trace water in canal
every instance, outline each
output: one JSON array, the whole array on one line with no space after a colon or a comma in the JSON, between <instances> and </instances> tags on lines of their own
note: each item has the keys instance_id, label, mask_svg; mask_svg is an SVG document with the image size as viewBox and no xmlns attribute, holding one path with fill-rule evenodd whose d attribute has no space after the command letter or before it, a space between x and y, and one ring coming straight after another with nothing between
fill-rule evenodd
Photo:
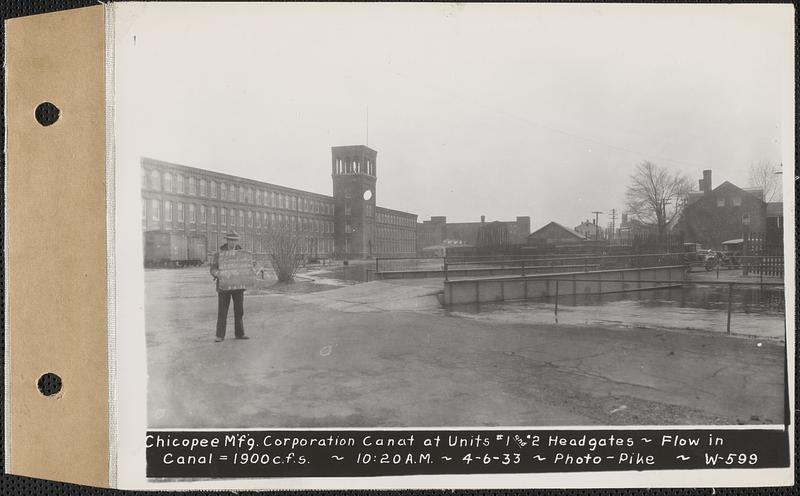
<instances>
[{"instance_id":1,"label":"water in canal","mask_svg":"<svg viewBox=\"0 0 800 496\"><path fill-rule=\"evenodd\" d=\"M570 295L560 297L558 303L558 322L562 324L608 324L626 327L657 327L704 330L727 333L728 285L689 285L675 288L599 295ZM731 333L780 340L785 339L785 300L783 287L762 287L756 286L734 286L731 302ZM555 323L555 302L553 298L543 300L457 305L447 310L447 314L490 321L538 323Z\"/></svg>"}]
</instances>

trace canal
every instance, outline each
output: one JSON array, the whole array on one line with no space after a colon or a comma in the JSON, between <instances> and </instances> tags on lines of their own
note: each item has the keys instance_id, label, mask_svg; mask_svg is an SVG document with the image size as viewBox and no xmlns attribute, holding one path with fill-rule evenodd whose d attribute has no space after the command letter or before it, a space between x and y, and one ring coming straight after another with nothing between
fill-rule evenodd
<instances>
[{"instance_id":1,"label":"canal","mask_svg":"<svg viewBox=\"0 0 800 496\"><path fill-rule=\"evenodd\" d=\"M697 284L666 289L595 295L572 295L560 297L558 303L558 324L601 324L632 328L645 327L711 331L727 333L728 285ZM731 303L731 334L781 340L785 340L785 295L782 287L764 287L754 286L734 286ZM447 315L493 321L528 323L555 323L555 302L553 298L536 300L460 305L442 311Z\"/></svg>"}]
</instances>

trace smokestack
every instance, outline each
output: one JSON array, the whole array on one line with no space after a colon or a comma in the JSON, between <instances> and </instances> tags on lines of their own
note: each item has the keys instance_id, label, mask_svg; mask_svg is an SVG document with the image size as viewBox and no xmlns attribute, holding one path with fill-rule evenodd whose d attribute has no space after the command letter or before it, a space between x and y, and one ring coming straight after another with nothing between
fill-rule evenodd
<instances>
[{"instance_id":1,"label":"smokestack","mask_svg":"<svg viewBox=\"0 0 800 496\"><path fill-rule=\"evenodd\" d=\"M712 189L712 171L709 169L703 171L703 190L704 194L708 194Z\"/></svg>"},{"instance_id":2,"label":"smokestack","mask_svg":"<svg viewBox=\"0 0 800 496\"><path fill-rule=\"evenodd\" d=\"M481 215L481 223L485 223L485 215Z\"/></svg>"}]
</instances>

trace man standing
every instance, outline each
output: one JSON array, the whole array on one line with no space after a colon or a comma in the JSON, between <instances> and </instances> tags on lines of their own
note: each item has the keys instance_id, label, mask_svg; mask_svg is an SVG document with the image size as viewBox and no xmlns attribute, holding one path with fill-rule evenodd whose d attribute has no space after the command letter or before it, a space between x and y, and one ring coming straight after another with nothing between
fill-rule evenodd
<instances>
[{"instance_id":1,"label":"man standing","mask_svg":"<svg viewBox=\"0 0 800 496\"><path fill-rule=\"evenodd\" d=\"M231 299L233 300L234 312L234 327L236 339L250 339L245 335L243 323L243 307L244 289L228 290L219 290L219 251L214 256L210 268L210 273L215 279L217 287L218 297L218 311L215 342L222 342L225 337L228 311ZM220 246L220 251L235 250L242 250L241 246L237 244L240 238L234 230L225 235L226 243Z\"/></svg>"}]
</instances>

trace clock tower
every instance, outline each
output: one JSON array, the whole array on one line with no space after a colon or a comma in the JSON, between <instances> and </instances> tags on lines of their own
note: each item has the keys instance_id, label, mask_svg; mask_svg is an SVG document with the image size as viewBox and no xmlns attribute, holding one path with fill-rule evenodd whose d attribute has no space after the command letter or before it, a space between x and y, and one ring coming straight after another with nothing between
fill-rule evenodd
<instances>
[{"instance_id":1,"label":"clock tower","mask_svg":"<svg viewBox=\"0 0 800 496\"><path fill-rule=\"evenodd\" d=\"M374 257L377 252L375 223L376 201L376 160L377 152L363 145L332 146L332 180L333 184L335 252L341 259Z\"/></svg>"}]
</instances>

